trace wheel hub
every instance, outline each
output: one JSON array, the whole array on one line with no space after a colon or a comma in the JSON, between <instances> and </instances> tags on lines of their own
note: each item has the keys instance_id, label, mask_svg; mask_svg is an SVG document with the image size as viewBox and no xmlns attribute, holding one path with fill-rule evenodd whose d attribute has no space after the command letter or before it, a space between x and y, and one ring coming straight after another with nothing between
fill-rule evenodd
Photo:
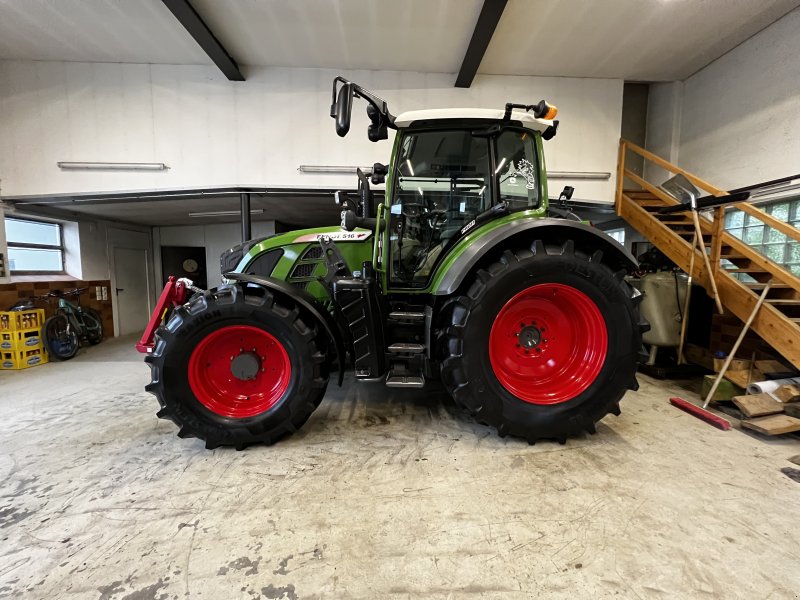
<instances>
[{"instance_id":1,"label":"wheel hub","mask_svg":"<svg viewBox=\"0 0 800 600\"><path fill-rule=\"evenodd\" d=\"M518 335L519 345L524 348L529 349L537 347L542 340L541 330L535 326L523 326Z\"/></svg>"},{"instance_id":2,"label":"wheel hub","mask_svg":"<svg viewBox=\"0 0 800 600\"><path fill-rule=\"evenodd\" d=\"M261 357L254 351L245 351L234 357L231 361L230 370L232 375L236 378L243 381L250 381L255 379L261 369Z\"/></svg>"}]
</instances>

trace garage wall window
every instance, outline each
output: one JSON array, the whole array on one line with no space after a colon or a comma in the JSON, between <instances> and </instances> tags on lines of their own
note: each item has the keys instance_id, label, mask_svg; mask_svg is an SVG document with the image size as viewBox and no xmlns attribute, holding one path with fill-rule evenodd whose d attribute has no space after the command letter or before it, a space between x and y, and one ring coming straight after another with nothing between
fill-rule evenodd
<instances>
[{"instance_id":1,"label":"garage wall window","mask_svg":"<svg viewBox=\"0 0 800 600\"><path fill-rule=\"evenodd\" d=\"M64 272L64 249L62 228L61 224L14 218L5 218L5 227L8 250L8 257L9 269L12 274L51 274Z\"/></svg>"},{"instance_id":2,"label":"garage wall window","mask_svg":"<svg viewBox=\"0 0 800 600\"><path fill-rule=\"evenodd\" d=\"M763 222L741 211L733 209L727 213L725 219L725 228L730 233L775 262L782 265L795 274L800 275L800 245L781 232L766 226ZM800 198L786 199L759 206L764 211L778 219L796 227L800 227Z\"/></svg>"},{"instance_id":3,"label":"garage wall window","mask_svg":"<svg viewBox=\"0 0 800 600\"><path fill-rule=\"evenodd\" d=\"M614 239L622 245L625 245L625 228L616 228L614 229L606 230L605 233Z\"/></svg>"}]
</instances>

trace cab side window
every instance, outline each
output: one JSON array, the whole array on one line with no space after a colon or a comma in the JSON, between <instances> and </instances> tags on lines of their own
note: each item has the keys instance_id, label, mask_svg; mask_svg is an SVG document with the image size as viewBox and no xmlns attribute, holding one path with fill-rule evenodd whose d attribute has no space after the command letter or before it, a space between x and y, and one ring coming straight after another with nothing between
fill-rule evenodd
<instances>
[{"instance_id":1,"label":"cab side window","mask_svg":"<svg viewBox=\"0 0 800 600\"><path fill-rule=\"evenodd\" d=\"M536 208L539 204L539 180L534 135L526 131L506 130L497 137L497 166L496 171L498 179L499 195L499 201L506 203L511 210L523 208Z\"/></svg>"}]
</instances>

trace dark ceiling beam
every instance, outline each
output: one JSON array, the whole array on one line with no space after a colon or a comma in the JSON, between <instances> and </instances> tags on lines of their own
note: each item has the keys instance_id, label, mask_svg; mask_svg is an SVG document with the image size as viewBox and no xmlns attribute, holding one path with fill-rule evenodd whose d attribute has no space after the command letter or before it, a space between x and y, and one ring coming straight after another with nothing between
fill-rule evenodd
<instances>
[{"instance_id":1,"label":"dark ceiling beam","mask_svg":"<svg viewBox=\"0 0 800 600\"><path fill-rule=\"evenodd\" d=\"M485 0L479 16L469 45L455 82L455 87L469 88L472 83L506 5L508 0Z\"/></svg>"},{"instance_id":2,"label":"dark ceiling beam","mask_svg":"<svg viewBox=\"0 0 800 600\"><path fill-rule=\"evenodd\" d=\"M238 65L191 5L188 0L161 0L166 6L211 59L214 63L225 75L230 81L244 81L245 77L240 71Z\"/></svg>"}]
</instances>

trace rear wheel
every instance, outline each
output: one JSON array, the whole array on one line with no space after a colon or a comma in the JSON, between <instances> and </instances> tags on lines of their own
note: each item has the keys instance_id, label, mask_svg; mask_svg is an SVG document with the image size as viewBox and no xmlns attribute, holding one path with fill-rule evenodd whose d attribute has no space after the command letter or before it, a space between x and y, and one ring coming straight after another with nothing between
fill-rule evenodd
<instances>
[{"instance_id":1,"label":"rear wheel","mask_svg":"<svg viewBox=\"0 0 800 600\"><path fill-rule=\"evenodd\" d=\"M456 297L445 307L441 338L442 379L455 400L471 411L477 419L496 428L500 434L526 438L531 444L539 439L563 440L585 431L594 432L596 422L610 412L619 415L619 402L627 389L638 389L635 374L642 343L641 335L648 327L637 311L640 297L623 279L624 272L613 273L602 261L602 251L589 255L575 250L571 240L561 246L547 246L539 240L528 249L506 251L498 261L478 271L466 294Z\"/></svg>"},{"instance_id":2,"label":"rear wheel","mask_svg":"<svg viewBox=\"0 0 800 600\"><path fill-rule=\"evenodd\" d=\"M299 429L322 400L328 381L327 339L290 299L276 296L266 289L251 285L235 285L218 288L195 296L185 305L175 309L167 324L157 332L154 352L145 358L151 368L152 382L145 388L157 397L161 406L158 416L178 424L180 437L197 437L204 440L208 448L226 445L242 448L253 443L271 444Z\"/></svg>"},{"instance_id":3,"label":"rear wheel","mask_svg":"<svg viewBox=\"0 0 800 600\"><path fill-rule=\"evenodd\" d=\"M79 348L79 340L77 334L65 314L58 314L47 319L44 326L44 337L48 352L51 357L57 360L67 360L73 358L76 354Z\"/></svg>"}]
</instances>

